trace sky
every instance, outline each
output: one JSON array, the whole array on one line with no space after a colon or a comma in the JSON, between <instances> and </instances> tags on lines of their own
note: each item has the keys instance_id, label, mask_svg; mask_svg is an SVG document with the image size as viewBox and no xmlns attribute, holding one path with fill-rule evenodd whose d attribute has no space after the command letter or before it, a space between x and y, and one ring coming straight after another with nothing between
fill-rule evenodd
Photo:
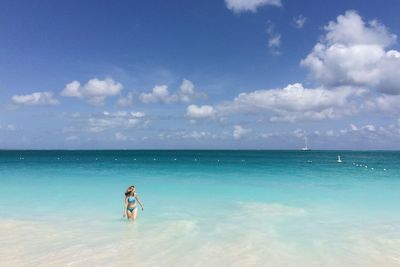
<instances>
[{"instance_id":1,"label":"sky","mask_svg":"<svg viewBox=\"0 0 400 267\"><path fill-rule=\"evenodd\" d=\"M304 146L305 136L311 149L385 149L400 150L400 20L398 14L400 4L398 0L342 0L207 0L203 1L185 0L108 1L104 0L68 1L32 0L2 0L0 4L0 149L299 149Z\"/></svg>"}]
</instances>

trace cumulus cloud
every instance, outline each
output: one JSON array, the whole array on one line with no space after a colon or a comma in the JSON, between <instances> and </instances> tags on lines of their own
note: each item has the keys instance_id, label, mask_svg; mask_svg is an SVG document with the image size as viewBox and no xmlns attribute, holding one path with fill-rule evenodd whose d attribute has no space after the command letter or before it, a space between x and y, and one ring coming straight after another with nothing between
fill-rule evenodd
<instances>
[{"instance_id":1,"label":"cumulus cloud","mask_svg":"<svg viewBox=\"0 0 400 267\"><path fill-rule=\"evenodd\" d=\"M379 111L383 112L387 114L391 114L398 115L400 112L400 95L391 95L384 94L380 95L372 95L365 101L364 106L365 110L374 112Z\"/></svg>"},{"instance_id":2,"label":"cumulus cloud","mask_svg":"<svg viewBox=\"0 0 400 267\"><path fill-rule=\"evenodd\" d=\"M14 104L21 105L55 105L59 104L59 101L53 97L53 93L51 92L33 92L35 93L24 95L16 95L12 96L12 101Z\"/></svg>"},{"instance_id":3,"label":"cumulus cloud","mask_svg":"<svg viewBox=\"0 0 400 267\"><path fill-rule=\"evenodd\" d=\"M307 20L307 18L303 15L298 15L298 16L293 18L294 26L298 29L302 29L304 26Z\"/></svg>"},{"instance_id":4,"label":"cumulus cloud","mask_svg":"<svg viewBox=\"0 0 400 267\"><path fill-rule=\"evenodd\" d=\"M348 11L343 15L338 16L336 21L331 21L324 29L326 33L321 40L314 47L312 51L306 58L301 61L301 65L307 67L310 71L310 75L314 80L327 87L345 86L363 86L381 92L389 94L400 94L400 51L387 49L396 42L397 36L390 33L387 28L376 20L365 22L357 12L353 11Z\"/></svg>"},{"instance_id":5,"label":"cumulus cloud","mask_svg":"<svg viewBox=\"0 0 400 267\"><path fill-rule=\"evenodd\" d=\"M234 125L233 131L233 135L234 139L240 139L244 136L251 132L251 129L247 129L243 127L240 125Z\"/></svg>"},{"instance_id":6,"label":"cumulus cloud","mask_svg":"<svg viewBox=\"0 0 400 267\"><path fill-rule=\"evenodd\" d=\"M172 103L181 102L187 103L193 100L193 99L201 96L201 94L195 92L194 86L192 82L186 79L184 79L181 84L178 90L174 93L170 93L167 85L158 85L154 87L150 93L144 93L140 94L140 100L144 103L161 103L168 104Z\"/></svg>"},{"instance_id":7,"label":"cumulus cloud","mask_svg":"<svg viewBox=\"0 0 400 267\"><path fill-rule=\"evenodd\" d=\"M192 96L194 96L195 92L194 90L194 86L192 82L186 79L184 79L181 84L178 93L179 99L184 102L188 102L190 101Z\"/></svg>"},{"instance_id":8,"label":"cumulus cloud","mask_svg":"<svg viewBox=\"0 0 400 267\"><path fill-rule=\"evenodd\" d=\"M186 115L190 118L196 119L209 118L214 116L215 112L214 108L211 106L207 105L199 106L195 105L191 105L187 107L187 110Z\"/></svg>"},{"instance_id":9,"label":"cumulus cloud","mask_svg":"<svg viewBox=\"0 0 400 267\"><path fill-rule=\"evenodd\" d=\"M217 106L216 108L220 114L224 114L238 112L258 112L267 111L272 113L271 121L287 121L291 122L303 119L317 119L338 118L347 115L353 114L357 112L355 106L354 99L364 93L363 89L355 90L352 88L339 88L335 90L329 90L322 88L310 89L304 88L302 84L301 83L291 84L282 89L259 90L251 92L239 94L234 100Z\"/></svg>"},{"instance_id":10,"label":"cumulus cloud","mask_svg":"<svg viewBox=\"0 0 400 267\"><path fill-rule=\"evenodd\" d=\"M248 12L248 11L252 12L256 12L259 7L270 5L273 6L278 6L278 7L282 5L281 0L225 0L225 3L228 9L236 13L244 12Z\"/></svg>"},{"instance_id":11,"label":"cumulus cloud","mask_svg":"<svg viewBox=\"0 0 400 267\"><path fill-rule=\"evenodd\" d=\"M127 111L109 112L105 111L100 115L94 116L89 118L87 124L86 130L90 132L95 132L93 133L101 132L112 129L128 129L138 125L143 124L142 125L146 123L146 114L142 112L125 112Z\"/></svg>"},{"instance_id":12,"label":"cumulus cloud","mask_svg":"<svg viewBox=\"0 0 400 267\"><path fill-rule=\"evenodd\" d=\"M167 103L172 101L168 88L168 86L164 85L158 85L153 88L151 93L142 93L140 96L140 100L145 103L154 103L158 102Z\"/></svg>"},{"instance_id":13,"label":"cumulus cloud","mask_svg":"<svg viewBox=\"0 0 400 267\"><path fill-rule=\"evenodd\" d=\"M88 103L95 105L104 105L105 100L107 97L116 96L120 94L123 89L123 85L119 83L110 78L102 80L95 78L90 80L85 84L81 85L79 81L73 81L65 86L61 93L62 96L67 97L83 98L87 100Z\"/></svg>"},{"instance_id":14,"label":"cumulus cloud","mask_svg":"<svg viewBox=\"0 0 400 267\"><path fill-rule=\"evenodd\" d=\"M266 30L268 37L268 46L271 52L272 53L278 55L280 54L281 40L281 34L277 32L276 32L274 24L271 22L267 22L266 29Z\"/></svg>"}]
</instances>

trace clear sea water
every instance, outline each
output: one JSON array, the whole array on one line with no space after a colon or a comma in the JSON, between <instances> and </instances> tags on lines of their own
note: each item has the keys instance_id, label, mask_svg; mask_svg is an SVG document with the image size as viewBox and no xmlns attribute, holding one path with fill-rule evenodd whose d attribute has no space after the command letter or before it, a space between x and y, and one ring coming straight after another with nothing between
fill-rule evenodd
<instances>
[{"instance_id":1,"label":"clear sea water","mask_svg":"<svg viewBox=\"0 0 400 267\"><path fill-rule=\"evenodd\" d=\"M212 266L400 266L400 152L369 151L162 151L0 151L0 266ZM145 208L144 212L139 211L138 220L132 223L122 218L124 191L131 184L135 184ZM338 154L342 157L343 163L335 162Z\"/></svg>"}]
</instances>

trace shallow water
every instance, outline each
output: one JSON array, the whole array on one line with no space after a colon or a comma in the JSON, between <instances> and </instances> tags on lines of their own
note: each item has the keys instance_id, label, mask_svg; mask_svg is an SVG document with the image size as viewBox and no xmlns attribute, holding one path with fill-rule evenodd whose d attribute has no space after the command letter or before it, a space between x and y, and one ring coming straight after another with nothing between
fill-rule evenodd
<instances>
[{"instance_id":1,"label":"shallow water","mask_svg":"<svg viewBox=\"0 0 400 267\"><path fill-rule=\"evenodd\" d=\"M57 264L72 266L118 266L130 264L139 266L400 266L400 216L398 207L400 202L400 152L316 151L0 151L0 256L3 266L53 266ZM145 206L136 222L132 223L122 219L124 189L134 183ZM343 163L336 163L338 153L342 156Z\"/></svg>"}]
</instances>

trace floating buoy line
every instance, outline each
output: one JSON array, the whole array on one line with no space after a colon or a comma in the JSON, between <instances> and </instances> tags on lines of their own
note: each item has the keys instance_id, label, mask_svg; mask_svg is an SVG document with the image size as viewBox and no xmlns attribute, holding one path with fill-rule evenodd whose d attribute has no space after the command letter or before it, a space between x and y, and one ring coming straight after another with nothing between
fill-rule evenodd
<instances>
[{"instance_id":1,"label":"floating buoy line","mask_svg":"<svg viewBox=\"0 0 400 267\"><path fill-rule=\"evenodd\" d=\"M367 169L374 170L382 170L386 172L389 169L385 168L381 168L383 169L368 166L367 164L352 162L352 164L353 166ZM340 157L339 155L336 161L340 163L343 162ZM19 158L18 156L18 160L25 160L25 157L20 156ZM56 157L57 162L64 159L60 157ZM313 163L313 161L311 160L307 160L306 163ZM198 162L199 160L198 158L194 158L193 161ZM246 162L246 160L244 159L240 159L240 162ZM173 161L178 161L178 158L172 158ZM97 157L93 160L97 161L101 160ZM221 161L220 159L216 159L216 162L220 163ZM138 161L138 159L136 158L131 159L134 161ZM119 160L118 158L114 158L114 161L118 161ZM157 158L153 158L153 161L157 161L158 160ZM79 158L75 158L76 161L78 161L81 159Z\"/></svg>"},{"instance_id":2,"label":"floating buoy line","mask_svg":"<svg viewBox=\"0 0 400 267\"><path fill-rule=\"evenodd\" d=\"M373 167L368 167L368 165L354 162L352 163L355 167L359 167L367 169L369 168L371 170L379 170ZM387 168L382 168L383 171L387 171Z\"/></svg>"}]
</instances>

